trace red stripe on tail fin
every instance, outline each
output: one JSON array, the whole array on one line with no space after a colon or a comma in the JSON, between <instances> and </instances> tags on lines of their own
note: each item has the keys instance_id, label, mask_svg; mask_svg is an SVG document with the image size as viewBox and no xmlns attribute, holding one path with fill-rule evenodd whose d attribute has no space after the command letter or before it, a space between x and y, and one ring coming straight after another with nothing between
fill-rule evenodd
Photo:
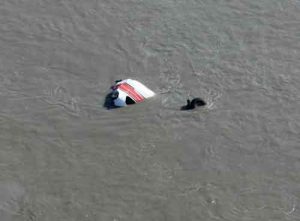
<instances>
[{"instance_id":1,"label":"red stripe on tail fin","mask_svg":"<svg viewBox=\"0 0 300 221\"><path fill-rule=\"evenodd\" d=\"M134 99L135 102L140 102L144 100L144 97L135 90L132 86L127 83L122 83L118 85L117 84L118 88L119 89L125 92L133 99Z\"/></svg>"}]
</instances>

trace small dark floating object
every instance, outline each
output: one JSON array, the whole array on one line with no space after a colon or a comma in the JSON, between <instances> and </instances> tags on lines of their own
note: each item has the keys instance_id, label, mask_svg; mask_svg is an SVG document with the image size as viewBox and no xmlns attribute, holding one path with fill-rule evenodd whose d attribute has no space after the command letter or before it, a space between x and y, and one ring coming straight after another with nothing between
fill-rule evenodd
<instances>
[{"instance_id":1,"label":"small dark floating object","mask_svg":"<svg viewBox=\"0 0 300 221\"><path fill-rule=\"evenodd\" d=\"M198 106L205 106L206 104L206 102L200 98L194 98L194 100L193 98L191 102L188 98L187 103L187 105L181 107L181 110L189 110L193 109Z\"/></svg>"}]
</instances>

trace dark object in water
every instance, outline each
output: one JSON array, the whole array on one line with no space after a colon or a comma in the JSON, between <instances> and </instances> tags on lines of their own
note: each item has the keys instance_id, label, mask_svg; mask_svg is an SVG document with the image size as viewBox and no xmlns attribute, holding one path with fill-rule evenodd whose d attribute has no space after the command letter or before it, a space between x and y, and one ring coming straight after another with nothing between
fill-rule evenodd
<instances>
[{"instance_id":1,"label":"dark object in water","mask_svg":"<svg viewBox=\"0 0 300 221\"><path fill-rule=\"evenodd\" d=\"M110 93L106 95L104 105L103 103L103 107L105 107L107 109L113 109L117 108L114 104L114 99L115 99L117 95L118 94L114 92L110 92Z\"/></svg>"},{"instance_id":2,"label":"dark object in water","mask_svg":"<svg viewBox=\"0 0 300 221\"><path fill-rule=\"evenodd\" d=\"M194 98L194 100L193 98L191 102L188 98L187 103L187 105L181 107L181 110L189 110L193 109L197 106L205 106L206 104L206 102L200 98Z\"/></svg>"}]
</instances>

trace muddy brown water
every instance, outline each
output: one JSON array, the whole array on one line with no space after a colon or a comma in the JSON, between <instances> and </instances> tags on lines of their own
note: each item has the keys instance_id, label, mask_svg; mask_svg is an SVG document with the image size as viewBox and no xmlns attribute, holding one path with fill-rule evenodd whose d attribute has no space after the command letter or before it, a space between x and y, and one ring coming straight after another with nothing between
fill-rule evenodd
<instances>
[{"instance_id":1,"label":"muddy brown water","mask_svg":"<svg viewBox=\"0 0 300 221\"><path fill-rule=\"evenodd\" d=\"M0 4L0 215L0 221L108 220L115 221L166 220L170 221L219 220L237 221L246 220L300 220L300 134L300 0L181 0L139 0L110 1L102 0L71 1L67 0L2 0ZM109 111L102 107L105 96L114 80L131 78L139 80L157 93L156 97L144 103L126 108ZM203 97L208 104L205 108L184 112L179 110L186 100L195 96Z\"/></svg>"}]
</instances>

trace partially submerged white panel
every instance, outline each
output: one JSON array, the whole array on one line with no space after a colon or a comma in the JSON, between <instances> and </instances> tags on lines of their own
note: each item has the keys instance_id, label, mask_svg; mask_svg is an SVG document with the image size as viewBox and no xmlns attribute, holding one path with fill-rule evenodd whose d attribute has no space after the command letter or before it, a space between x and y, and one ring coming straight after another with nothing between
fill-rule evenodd
<instances>
[{"instance_id":1,"label":"partially submerged white panel","mask_svg":"<svg viewBox=\"0 0 300 221\"><path fill-rule=\"evenodd\" d=\"M154 92L141 83L135 80L129 79L128 79L124 81L133 87L133 88L145 98L149 98L154 96L155 94Z\"/></svg>"},{"instance_id":2,"label":"partially submerged white panel","mask_svg":"<svg viewBox=\"0 0 300 221\"><path fill-rule=\"evenodd\" d=\"M111 93L112 95L113 102L115 106L120 107L126 106L132 104L138 103L143 101L146 99L153 97L155 94L154 92L138 81L130 79L125 79L127 80L122 80L117 82L116 84L111 87L112 91Z\"/></svg>"}]
</instances>

